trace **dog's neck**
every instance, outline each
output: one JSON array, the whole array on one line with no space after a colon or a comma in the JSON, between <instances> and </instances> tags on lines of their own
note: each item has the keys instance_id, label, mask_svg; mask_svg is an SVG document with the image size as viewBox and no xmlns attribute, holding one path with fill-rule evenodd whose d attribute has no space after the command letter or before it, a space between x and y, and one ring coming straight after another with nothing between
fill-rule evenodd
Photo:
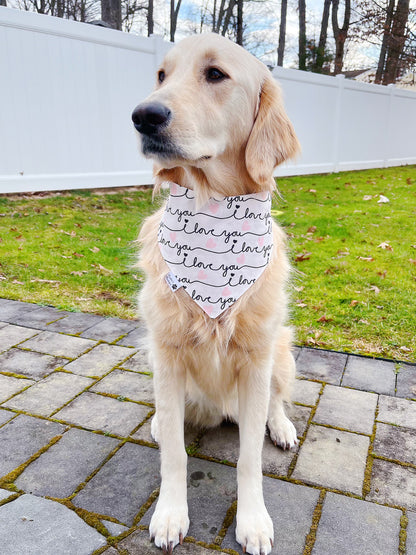
<instances>
[{"instance_id":1,"label":"dog's neck","mask_svg":"<svg viewBox=\"0 0 416 555\"><path fill-rule=\"evenodd\" d=\"M163 183L172 182L194 191L199 206L207 202L209 198L214 198L218 199L228 196L244 195L267 191L273 192L276 188L274 178L270 177L270 184L266 187L255 182L248 173L246 166L239 161L242 157L228 155L225 153L214 160L203 163L200 167L192 165L185 165L172 168L155 168L155 180L156 192L160 188Z\"/></svg>"}]
</instances>

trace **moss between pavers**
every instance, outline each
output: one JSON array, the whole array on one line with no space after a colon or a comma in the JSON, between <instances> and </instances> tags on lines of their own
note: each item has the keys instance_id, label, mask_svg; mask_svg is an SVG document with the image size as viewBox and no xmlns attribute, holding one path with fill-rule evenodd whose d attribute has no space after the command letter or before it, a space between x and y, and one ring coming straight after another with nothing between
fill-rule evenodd
<instances>
[{"instance_id":1,"label":"moss between pavers","mask_svg":"<svg viewBox=\"0 0 416 555\"><path fill-rule=\"evenodd\" d=\"M401 527L399 535L399 555L405 555L406 553L407 530L408 522L408 518L405 511L403 511L403 513L400 519L400 527Z\"/></svg>"},{"instance_id":2,"label":"moss between pavers","mask_svg":"<svg viewBox=\"0 0 416 555\"><path fill-rule=\"evenodd\" d=\"M319 523L321 518L324 500L325 500L326 493L325 491L321 491L319 498L312 517L312 524L309 532L306 538L304 552L303 550L303 555L310 555L314 546L316 539L316 535Z\"/></svg>"},{"instance_id":3,"label":"moss between pavers","mask_svg":"<svg viewBox=\"0 0 416 555\"><path fill-rule=\"evenodd\" d=\"M217 535L213 543L215 545L219 546L222 542L226 534L228 529L231 525L236 515L237 509L237 499L231 505L227 511L220 530Z\"/></svg>"}]
</instances>

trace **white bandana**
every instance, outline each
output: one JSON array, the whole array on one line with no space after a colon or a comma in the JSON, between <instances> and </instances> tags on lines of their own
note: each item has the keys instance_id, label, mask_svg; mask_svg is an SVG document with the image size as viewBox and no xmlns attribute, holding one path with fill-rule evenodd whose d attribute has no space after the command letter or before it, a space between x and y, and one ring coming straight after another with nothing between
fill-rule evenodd
<instances>
[{"instance_id":1,"label":"white bandana","mask_svg":"<svg viewBox=\"0 0 416 555\"><path fill-rule=\"evenodd\" d=\"M220 201L212 198L197 211L194 191L172 183L170 187L170 194L160 226L158 237L159 246L163 257L171 271L165 278L172 290L182 287L191 297L211 318L215 318L235 302L259 277L265 269L269 261L273 244L271 210L271 194L267 192L239 196L225 197Z\"/></svg>"}]
</instances>

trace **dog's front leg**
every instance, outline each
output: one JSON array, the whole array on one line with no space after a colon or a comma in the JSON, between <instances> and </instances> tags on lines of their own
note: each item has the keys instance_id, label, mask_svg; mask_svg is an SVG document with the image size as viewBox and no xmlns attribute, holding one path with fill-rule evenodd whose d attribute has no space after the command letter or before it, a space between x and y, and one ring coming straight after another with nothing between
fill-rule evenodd
<instances>
[{"instance_id":1,"label":"dog's front leg","mask_svg":"<svg viewBox=\"0 0 416 555\"><path fill-rule=\"evenodd\" d=\"M151 520L149 531L156 545L163 549L164 553L172 553L173 549L186 536L189 526L187 499L187 483L186 479L187 459L184 442L185 371L175 362L178 356L171 356L167 353L159 352L154 359L154 383L156 403L156 412L157 422L154 426L161 453L161 484L159 497L156 508Z\"/></svg>"},{"instance_id":2,"label":"dog's front leg","mask_svg":"<svg viewBox=\"0 0 416 555\"><path fill-rule=\"evenodd\" d=\"M237 467L238 495L236 539L248 553L255 555L266 555L270 553L273 542L273 524L264 504L262 482L262 450L264 439L270 391L271 363L261 368L254 366L240 371L238 384L239 408L240 454Z\"/></svg>"}]
</instances>

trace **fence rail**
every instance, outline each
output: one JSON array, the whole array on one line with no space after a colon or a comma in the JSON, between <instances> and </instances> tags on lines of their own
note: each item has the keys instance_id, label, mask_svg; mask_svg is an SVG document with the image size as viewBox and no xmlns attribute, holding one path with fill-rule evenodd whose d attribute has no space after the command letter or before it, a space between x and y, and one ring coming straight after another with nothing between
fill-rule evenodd
<instances>
[{"instance_id":1,"label":"fence rail","mask_svg":"<svg viewBox=\"0 0 416 555\"><path fill-rule=\"evenodd\" d=\"M152 183L151 163L138 156L136 139L130 120L131 111L152 89L156 66L170 46L159 37L144 38L86 24L0 7L0 193L136 185ZM279 68L273 72L282 87L288 112L294 124L302 145L300 159L277 168L277 175L291 175L416 163L416 143L413 131L416 127L416 93L395 88L357 83L342 79Z\"/></svg>"}]
</instances>

